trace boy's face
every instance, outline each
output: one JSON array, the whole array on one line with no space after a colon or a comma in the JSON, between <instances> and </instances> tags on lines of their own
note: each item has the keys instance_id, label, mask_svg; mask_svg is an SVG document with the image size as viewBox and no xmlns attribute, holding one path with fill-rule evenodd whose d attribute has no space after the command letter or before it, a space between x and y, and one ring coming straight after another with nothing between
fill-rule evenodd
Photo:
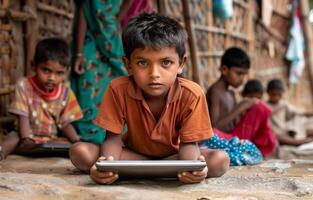
<instances>
[{"instance_id":1,"label":"boy's face","mask_svg":"<svg viewBox=\"0 0 313 200\"><path fill-rule=\"evenodd\" d=\"M230 67L222 66L221 71L222 74L226 82L230 85L236 88L243 84L245 76L247 75L248 71L248 69L243 68L234 66Z\"/></svg>"},{"instance_id":2,"label":"boy's face","mask_svg":"<svg viewBox=\"0 0 313 200\"><path fill-rule=\"evenodd\" d=\"M166 95L169 89L175 81L178 74L182 73L182 72L186 59L185 55L180 63L178 54L175 48L165 47L158 50L153 49L149 47L145 47L144 49L135 49L131 55L130 60L124 57L124 62L126 67L129 74L133 76L136 83L142 90L147 98L152 97L158 97Z\"/></svg>"},{"instance_id":3,"label":"boy's face","mask_svg":"<svg viewBox=\"0 0 313 200\"><path fill-rule=\"evenodd\" d=\"M259 92L254 92L246 94L245 93L244 97L253 98L255 98L262 99L263 93Z\"/></svg>"},{"instance_id":4,"label":"boy's face","mask_svg":"<svg viewBox=\"0 0 313 200\"><path fill-rule=\"evenodd\" d=\"M46 90L46 92L50 92L51 91L66 79L68 70L67 67L62 65L58 62L57 62L49 60L48 61L39 63L37 66L33 66L38 80L41 84L42 88Z\"/></svg>"},{"instance_id":5,"label":"boy's face","mask_svg":"<svg viewBox=\"0 0 313 200\"><path fill-rule=\"evenodd\" d=\"M279 89L275 89L273 90L269 90L268 92L269 102L273 104L275 104L279 103L279 102L281 99L283 95L283 91Z\"/></svg>"}]
</instances>

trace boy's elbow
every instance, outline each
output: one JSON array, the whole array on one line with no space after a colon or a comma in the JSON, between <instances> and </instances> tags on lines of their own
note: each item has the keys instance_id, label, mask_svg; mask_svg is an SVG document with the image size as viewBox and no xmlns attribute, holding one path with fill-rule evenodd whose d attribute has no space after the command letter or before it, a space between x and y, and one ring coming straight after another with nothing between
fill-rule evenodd
<instances>
[{"instance_id":1,"label":"boy's elbow","mask_svg":"<svg viewBox=\"0 0 313 200\"><path fill-rule=\"evenodd\" d=\"M200 150L197 143L182 143L180 144L179 153L179 159L182 160L197 160L199 158L200 154Z\"/></svg>"}]
</instances>

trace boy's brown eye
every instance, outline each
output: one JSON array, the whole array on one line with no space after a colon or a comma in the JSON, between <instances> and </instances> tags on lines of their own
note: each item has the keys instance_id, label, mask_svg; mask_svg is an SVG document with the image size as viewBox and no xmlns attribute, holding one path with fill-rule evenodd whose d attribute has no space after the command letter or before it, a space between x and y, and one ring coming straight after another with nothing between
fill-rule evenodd
<instances>
[{"instance_id":1,"label":"boy's brown eye","mask_svg":"<svg viewBox=\"0 0 313 200\"><path fill-rule=\"evenodd\" d=\"M164 60L163 62L162 60L162 64L165 66L169 66L168 65L172 64L172 61L168 60Z\"/></svg>"},{"instance_id":2,"label":"boy's brown eye","mask_svg":"<svg viewBox=\"0 0 313 200\"><path fill-rule=\"evenodd\" d=\"M138 62L137 60L137 65L142 66L146 66L147 64L147 62L143 60L139 60Z\"/></svg>"}]
</instances>

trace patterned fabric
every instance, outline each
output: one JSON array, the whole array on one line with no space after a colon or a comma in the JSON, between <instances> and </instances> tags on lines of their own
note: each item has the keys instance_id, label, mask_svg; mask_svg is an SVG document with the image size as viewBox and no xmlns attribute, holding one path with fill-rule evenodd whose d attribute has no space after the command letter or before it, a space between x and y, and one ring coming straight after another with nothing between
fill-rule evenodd
<instances>
[{"instance_id":1,"label":"patterned fabric","mask_svg":"<svg viewBox=\"0 0 313 200\"><path fill-rule=\"evenodd\" d=\"M217 134L214 134L213 137L205 141L200 144L200 148L221 149L226 151L230 159L231 166L250 165L258 164L258 163L262 162L263 158L262 154L259 150L253 143L248 140L240 140L236 137L234 137L228 141L228 140L221 138L219 138Z\"/></svg>"},{"instance_id":2,"label":"patterned fabric","mask_svg":"<svg viewBox=\"0 0 313 200\"><path fill-rule=\"evenodd\" d=\"M83 118L74 124L81 138L81 140L98 144L101 144L105 138L105 130L93 124L93 121L98 112L98 108L102 100L103 93L106 89L109 82L114 78L126 74L122 60L123 52L121 40L118 30L118 26L116 16L118 14L121 1L119 0L108 0L104 1L100 0L85 0L82 4L84 13L87 23L87 30L83 50L85 57L85 73L82 75L77 75L73 74L71 77L71 86L81 106L84 116ZM78 13L76 12L74 21L73 32L73 38L76 38ZM73 44L73 55L77 54L75 50L76 49L75 44Z\"/></svg>"},{"instance_id":3,"label":"patterned fabric","mask_svg":"<svg viewBox=\"0 0 313 200\"><path fill-rule=\"evenodd\" d=\"M24 77L17 82L16 87L15 93L15 97L12 103L9 108L9 112L17 115L21 115L29 118L30 123L30 127L33 135L39 136L43 136L54 137L57 133L58 128L62 128L70 123L79 119L82 117L82 113L75 96L71 89L63 84L60 87L59 97L57 99L50 101L43 99L29 81L30 79Z\"/></svg>"},{"instance_id":4,"label":"patterned fabric","mask_svg":"<svg viewBox=\"0 0 313 200\"><path fill-rule=\"evenodd\" d=\"M120 21L121 27L125 27L131 18L136 16L143 12L150 13L154 10L152 8L151 1L149 0L132 0L132 1L131 5L126 14Z\"/></svg>"},{"instance_id":5,"label":"patterned fabric","mask_svg":"<svg viewBox=\"0 0 313 200\"><path fill-rule=\"evenodd\" d=\"M259 101L259 102L246 111L244 115L242 116L240 120L233 129L231 132L225 133L219 130L215 129L214 128L214 132L221 138L227 139L229 140L235 136L241 139L245 139L249 140L258 147L258 148L262 153L262 155L267 155L271 154L274 150L277 142L276 137L271 128L270 123L271 110L267 107L263 101Z\"/></svg>"}]
</instances>

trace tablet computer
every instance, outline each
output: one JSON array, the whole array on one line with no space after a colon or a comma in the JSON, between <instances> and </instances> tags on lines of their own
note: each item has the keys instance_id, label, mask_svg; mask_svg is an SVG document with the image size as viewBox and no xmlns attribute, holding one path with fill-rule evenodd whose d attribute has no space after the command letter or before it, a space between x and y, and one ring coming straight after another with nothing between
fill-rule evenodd
<instances>
[{"instance_id":1,"label":"tablet computer","mask_svg":"<svg viewBox=\"0 0 313 200\"><path fill-rule=\"evenodd\" d=\"M18 152L18 154L35 157L57 156L58 157L68 157L69 150L71 146L71 144L67 143L45 143L43 144L36 144L33 149L32 149L28 151Z\"/></svg>"},{"instance_id":2,"label":"tablet computer","mask_svg":"<svg viewBox=\"0 0 313 200\"><path fill-rule=\"evenodd\" d=\"M141 178L149 177L153 178L176 178L179 171L201 171L206 165L206 161L196 160L115 160L111 161L107 160L98 160L96 164L97 169L101 171L113 171L118 173L120 177Z\"/></svg>"},{"instance_id":3,"label":"tablet computer","mask_svg":"<svg viewBox=\"0 0 313 200\"><path fill-rule=\"evenodd\" d=\"M69 143L43 143L45 144L40 144L36 147L43 150L59 151L68 151L71 146L71 144Z\"/></svg>"}]
</instances>

